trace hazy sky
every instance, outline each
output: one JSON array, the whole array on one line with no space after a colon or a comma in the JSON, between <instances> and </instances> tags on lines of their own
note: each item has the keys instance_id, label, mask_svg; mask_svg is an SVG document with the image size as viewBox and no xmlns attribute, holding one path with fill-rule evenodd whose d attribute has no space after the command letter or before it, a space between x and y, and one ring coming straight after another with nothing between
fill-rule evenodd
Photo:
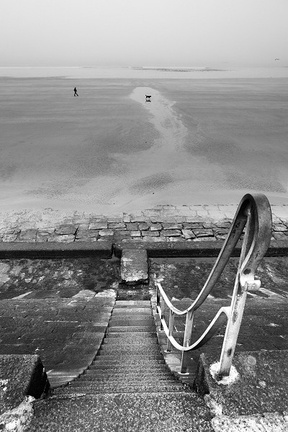
<instances>
[{"instance_id":1,"label":"hazy sky","mask_svg":"<svg viewBox=\"0 0 288 432\"><path fill-rule=\"evenodd\" d=\"M0 34L0 66L50 66L85 66L101 64L127 65L192 66L203 66L223 62L255 65L262 64L266 65L275 64L275 58L280 58L281 65L288 66L288 0L0 0L1 19Z\"/></svg>"}]
</instances>

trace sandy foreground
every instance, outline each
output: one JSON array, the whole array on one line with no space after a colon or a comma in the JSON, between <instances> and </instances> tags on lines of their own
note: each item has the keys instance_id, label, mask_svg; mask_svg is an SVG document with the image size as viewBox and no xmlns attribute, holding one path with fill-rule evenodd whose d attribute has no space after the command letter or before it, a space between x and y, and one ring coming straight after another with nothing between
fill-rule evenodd
<instances>
[{"instance_id":1,"label":"sandy foreground","mask_svg":"<svg viewBox=\"0 0 288 432\"><path fill-rule=\"evenodd\" d=\"M19 79L1 78L0 83L0 146L1 150L0 171L0 212L51 209L65 211L85 211L108 215L144 210L159 204L181 205L238 203L243 194L254 191L265 193L273 204L288 203L288 122L288 78L257 79L165 80L103 79L67 80L59 78ZM73 88L76 84L80 97L73 97ZM151 95L151 102L145 102L145 94Z\"/></svg>"}]
</instances>

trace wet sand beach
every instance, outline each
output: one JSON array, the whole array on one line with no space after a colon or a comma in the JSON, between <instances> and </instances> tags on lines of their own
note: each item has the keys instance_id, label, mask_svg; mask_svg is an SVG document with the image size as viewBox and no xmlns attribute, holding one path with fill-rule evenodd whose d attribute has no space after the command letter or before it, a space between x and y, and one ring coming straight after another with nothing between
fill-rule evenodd
<instances>
[{"instance_id":1,"label":"wet sand beach","mask_svg":"<svg viewBox=\"0 0 288 432\"><path fill-rule=\"evenodd\" d=\"M186 80L128 79L93 79L33 78L19 79L0 78L0 123L1 134L0 187L0 199L1 211L50 208L62 210L80 210L106 214L143 210L158 204L184 205L237 203L245 192L264 192L274 204L288 203L288 149L287 140L288 78ZM75 84L80 97L72 97ZM145 102L145 94L151 94L151 102Z\"/></svg>"}]
</instances>

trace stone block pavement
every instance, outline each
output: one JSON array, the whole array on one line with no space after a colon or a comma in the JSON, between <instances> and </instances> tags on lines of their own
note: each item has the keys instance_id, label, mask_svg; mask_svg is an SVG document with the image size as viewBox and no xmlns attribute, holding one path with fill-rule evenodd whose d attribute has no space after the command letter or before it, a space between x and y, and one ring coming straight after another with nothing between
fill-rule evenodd
<instances>
[{"instance_id":1,"label":"stone block pavement","mask_svg":"<svg viewBox=\"0 0 288 432\"><path fill-rule=\"evenodd\" d=\"M64 212L47 209L43 211L27 211L0 213L0 242L82 242L107 241L160 242L213 241L224 240L236 211L238 205L198 205L184 206L160 205L135 214L122 213L114 216L99 215L92 213ZM288 240L288 205L272 206L273 228L272 240Z\"/></svg>"}]
</instances>

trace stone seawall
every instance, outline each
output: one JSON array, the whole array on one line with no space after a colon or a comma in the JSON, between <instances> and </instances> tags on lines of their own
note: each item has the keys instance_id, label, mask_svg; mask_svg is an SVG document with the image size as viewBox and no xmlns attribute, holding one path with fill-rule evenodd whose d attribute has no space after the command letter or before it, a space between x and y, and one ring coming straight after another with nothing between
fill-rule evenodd
<instances>
[{"instance_id":1,"label":"stone seawall","mask_svg":"<svg viewBox=\"0 0 288 432\"><path fill-rule=\"evenodd\" d=\"M226 205L210 206L206 205L188 206L159 205L153 209L149 209L138 214L123 213L115 216L107 216L90 213L68 213L46 209L42 212L27 211L4 213L0 214L0 242L68 242L81 241L85 242L104 241L120 241L126 239L130 241L168 242L205 241L223 240L226 236L237 208L235 205ZM272 240L288 240L288 205L272 206L273 227Z\"/></svg>"}]
</instances>

